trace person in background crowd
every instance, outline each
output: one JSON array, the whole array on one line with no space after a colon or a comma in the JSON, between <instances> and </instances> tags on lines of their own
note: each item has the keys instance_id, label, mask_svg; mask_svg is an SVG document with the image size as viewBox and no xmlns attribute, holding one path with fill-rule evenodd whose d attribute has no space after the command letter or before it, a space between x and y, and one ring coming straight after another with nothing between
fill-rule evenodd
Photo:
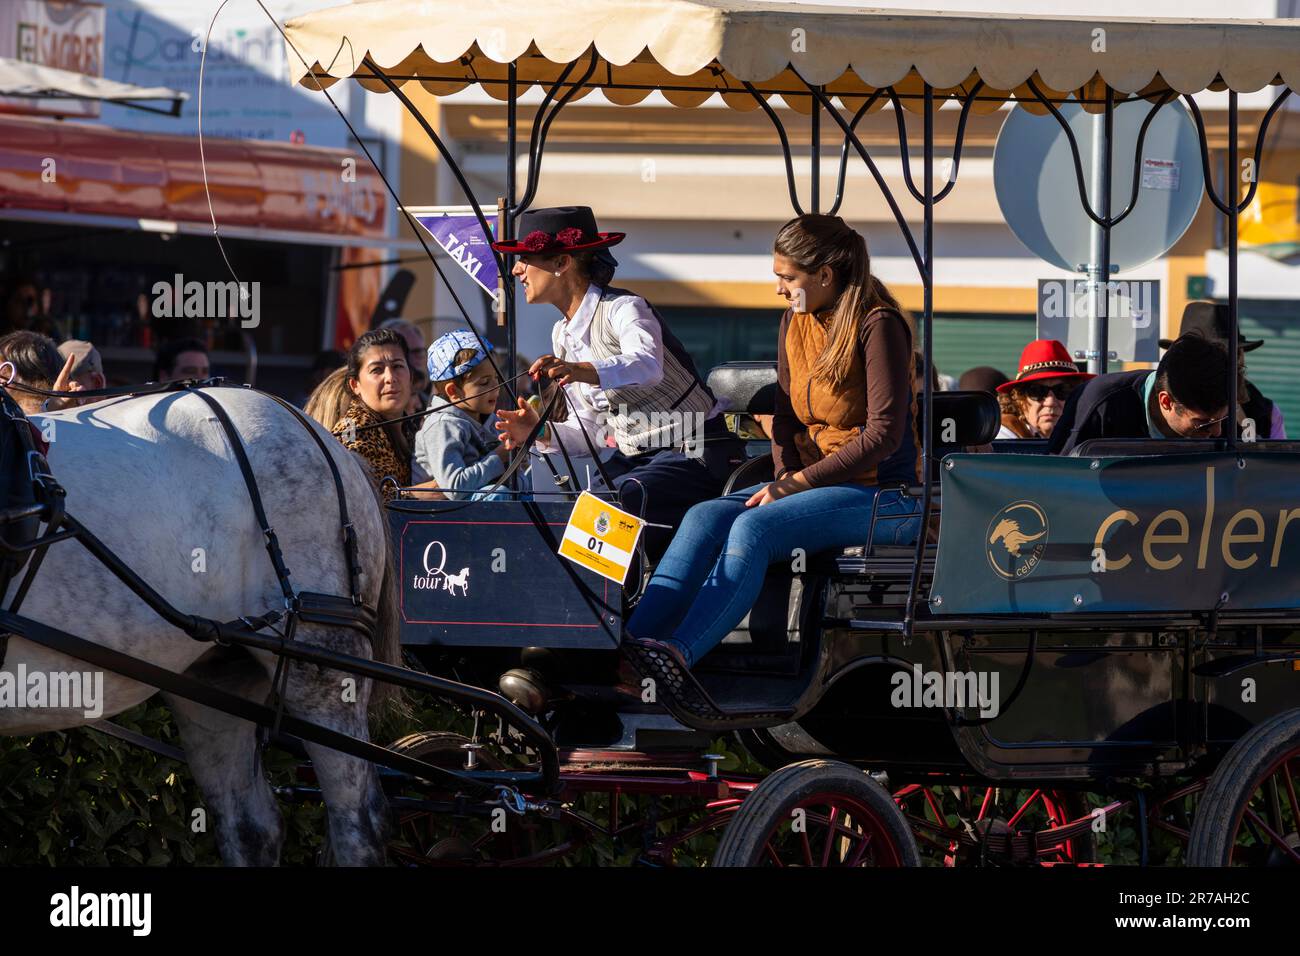
<instances>
[{"instance_id":1,"label":"person in background crowd","mask_svg":"<svg viewBox=\"0 0 1300 956\"><path fill-rule=\"evenodd\" d=\"M1208 439L1220 437L1223 422L1228 418L1229 364L1227 351L1220 341L1191 332L1172 342L1155 371L1141 370L1097 376L1075 391L1050 438L1049 453L1069 454L1080 444L1094 438L1173 438Z\"/></svg>"},{"instance_id":2,"label":"person in background crowd","mask_svg":"<svg viewBox=\"0 0 1300 956\"><path fill-rule=\"evenodd\" d=\"M58 346L58 350L65 362L72 361L72 366L68 377L67 390L77 392L92 391L105 388L107 381L103 371L102 360L98 351L91 343L80 340L69 340ZM68 407L72 407L92 403L97 399L70 399Z\"/></svg>"},{"instance_id":3,"label":"person in background crowd","mask_svg":"<svg viewBox=\"0 0 1300 956\"><path fill-rule=\"evenodd\" d=\"M306 414L320 423L328 430L333 432L335 425L343 419L352 400L352 393L348 386L348 372L346 364L329 374L312 391L303 407Z\"/></svg>"},{"instance_id":4,"label":"person in background crowd","mask_svg":"<svg viewBox=\"0 0 1300 956\"><path fill-rule=\"evenodd\" d=\"M1260 440L1271 439L1281 440L1287 437L1281 408L1262 394L1258 388L1246 378L1246 352L1254 351L1264 345L1264 340L1248 340L1238 331L1238 420L1240 424L1247 419L1253 421L1255 438ZM1181 326L1181 334L1193 333L1216 339L1226 344L1230 326L1230 311L1227 304L1199 300L1188 303L1184 310ZM1173 342L1168 339L1159 339L1161 349L1168 349Z\"/></svg>"},{"instance_id":5,"label":"person in background crowd","mask_svg":"<svg viewBox=\"0 0 1300 956\"><path fill-rule=\"evenodd\" d=\"M511 455L496 435L495 414L502 380L486 357L493 347L484 341L487 350L480 346L478 338L468 329L457 329L438 338L428 351L428 373L435 389L431 413L426 417L415 439L415 462L449 498L474 499L489 497L507 499L508 495L501 493L490 496L475 494L497 483L505 471Z\"/></svg>"},{"instance_id":6,"label":"person in background crowd","mask_svg":"<svg viewBox=\"0 0 1300 956\"><path fill-rule=\"evenodd\" d=\"M430 385L426 370L426 344L423 332L414 324L404 319L392 318L381 323L378 328L396 331L406 343L408 366L410 370L412 382L412 391L427 394Z\"/></svg>"},{"instance_id":7,"label":"person in background crowd","mask_svg":"<svg viewBox=\"0 0 1300 956\"><path fill-rule=\"evenodd\" d=\"M0 337L0 380L47 390L66 390L73 360L62 358L53 340L33 331L15 331ZM31 415L64 407L70 400L50 399L47 405L46 397L28 392L19 388L10 388L9 393L26 414ZM11 379L5 365L12 366L13 374Z\"/></svg>"},{"instance_id":8,"label":"person in background crowd","mask_svg":"<svg viewBox=\"0 0 1300 956\"><path fill-rule=\"evenodd\" d=\"M964 391L983 391L996 394L998 387L1008 382L1007 376L997 369L990 366L979 366L966 370L960 377L958 381L957 390Z\"/></svg>"},{"instance_id":9,"label":"person in background crowd","mask_svg":"<svg viewBox=\"0 0 1300 956\"><path fill-rule=\"evenodd\" d=\"M154 363L153 380L160 383L190 380L203 380L210 377L211 371L208 353L205 345L197 339L181 339L169 343L159 349Z\"/></svg>"},{"instance_id":10,"label":"person in background crowd","mask_svg":"<svg viewBox=\"0 0 1300 956\"><path fill-rule=\"evenodd\" d=\"M1080 384L1094 377L1091 373L1080 372L1063 344L1056 340L1046 339L1032 341L1022 350L1017 378L997 386L1002 425L995 439L1049 438L1057 426L1069 397Z\"/></svg>"},{"instance_id":11,"label":"person in background crowd","mask_svg":"<svg viewBox=\"0 0 1300 956\"><path fill-rule=\"evenodd\" d=\"M64 338L58 323L50 315L52 293L49 288L42 288L36 280L28 275L19 278L10 285L6 301L5 325L0 333L15 331L31 331L50 337L56 344Z\"/></svg>"}]
</instances>

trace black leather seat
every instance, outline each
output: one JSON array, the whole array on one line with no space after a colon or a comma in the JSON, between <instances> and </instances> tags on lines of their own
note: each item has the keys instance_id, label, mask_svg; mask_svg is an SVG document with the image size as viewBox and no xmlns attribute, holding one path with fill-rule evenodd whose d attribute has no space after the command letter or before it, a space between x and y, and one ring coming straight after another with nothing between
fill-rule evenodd
<instances>
[{"instance_id":1,"label":"black leather seat","mask_svg":"<svg viewBox=\"0 0 1300 956\"><path fill-rule=\"evenodd\" d=\"M937 477L939 464L945 455L991 442L1000 427L1000 412L996 398L990 393L979 391L933 392L934 408L932 443L933 473ZM773 414L775 410L776 380L776 361L748 361L723 364L710 371L707 382L715 396L728 402L730 411L752 415ZM751 460L737 470L725 489L728 494L733 489L772 480L772 465L760 457ZM918 416L925 412L918 401Z\"/></svg>"}]
</instances>

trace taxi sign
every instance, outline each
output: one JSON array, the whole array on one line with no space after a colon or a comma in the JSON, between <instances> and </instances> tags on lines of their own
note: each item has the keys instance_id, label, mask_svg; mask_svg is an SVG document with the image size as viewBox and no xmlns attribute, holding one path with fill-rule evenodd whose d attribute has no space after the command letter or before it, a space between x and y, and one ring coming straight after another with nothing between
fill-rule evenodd
<instances>
[{"instance_id":1,"label":"taxi sign","mask_svg":"<svg viewBox=\"0 0 1300 956\"><path fill-rule=\"evenodd\" d=\"M583 492L579 497L571 514L558 553L573 562L620 584L626 579L643 523L641 519L588 492Z\"/></svg>"}]
</instances>

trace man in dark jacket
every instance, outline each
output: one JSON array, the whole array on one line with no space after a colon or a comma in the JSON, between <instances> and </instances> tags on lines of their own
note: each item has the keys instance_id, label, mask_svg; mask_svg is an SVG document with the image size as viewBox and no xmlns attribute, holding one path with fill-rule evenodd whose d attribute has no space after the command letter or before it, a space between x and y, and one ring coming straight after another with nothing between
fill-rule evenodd
<instances>
[{"instance_id":1,"label":"man in dark jacket","mask_svg":"<svg viewBox=\"0 0 1300 956\"><path fill-rule=\"evenodd\" d=\"M1244 417L1253 423L1254 439L1286 439L1284 419L1281 408L1263 394L1255 384L1246 378L1246 354L1265 345L1264 339L1249 340L1238 332L1239 383L1238 398ZM1230 312L1227 304L1195 299L1185 306L1180 328L1180 334L1191 332L1218 339L1227 344L1230 327ZM1173 342L1163 338L1158 341L1161 349L1168 349Z\"/></svg>"},{"instance_id":2,"label":"man in dark jacket","mask_svg":"<svg viewBox=\"0 0 1300 956\"><path fill-rule=\"evenodd\" d=\"M1227 351L1220 342L1194 333L1184 335L1172 343L1155 371L1131 371L1099 376L1075 390L1051 436L1049 452L1067 455L1084 442L1094 438L1217 438L1228 415L1229 367Z\"/></svg>"}]
</instances>

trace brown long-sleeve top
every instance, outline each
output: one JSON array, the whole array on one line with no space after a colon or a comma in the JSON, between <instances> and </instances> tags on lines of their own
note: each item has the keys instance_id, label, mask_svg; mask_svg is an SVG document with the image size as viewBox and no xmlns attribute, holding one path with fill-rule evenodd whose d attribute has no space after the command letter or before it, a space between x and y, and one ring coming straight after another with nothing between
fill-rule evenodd
<instances>
[{"instance_id":1,"label":"brown long-sleeve top","mask_svg":"<svg viewBox=\"0 0 1300 956\"><path fill-rule=\"evenodd\" d=\"M812 367L825 344L829 312L816 316L787 310L781 321L778 339L778 382L773 429L774 451L778 476L799 470L813 487L854 482L873 484L886 479L916 480L911 334L905 319L891 309L877 309L862 318L859 337L860 353L846 382L836 389L812 376Z\"/></svg>"}]
</instances>

